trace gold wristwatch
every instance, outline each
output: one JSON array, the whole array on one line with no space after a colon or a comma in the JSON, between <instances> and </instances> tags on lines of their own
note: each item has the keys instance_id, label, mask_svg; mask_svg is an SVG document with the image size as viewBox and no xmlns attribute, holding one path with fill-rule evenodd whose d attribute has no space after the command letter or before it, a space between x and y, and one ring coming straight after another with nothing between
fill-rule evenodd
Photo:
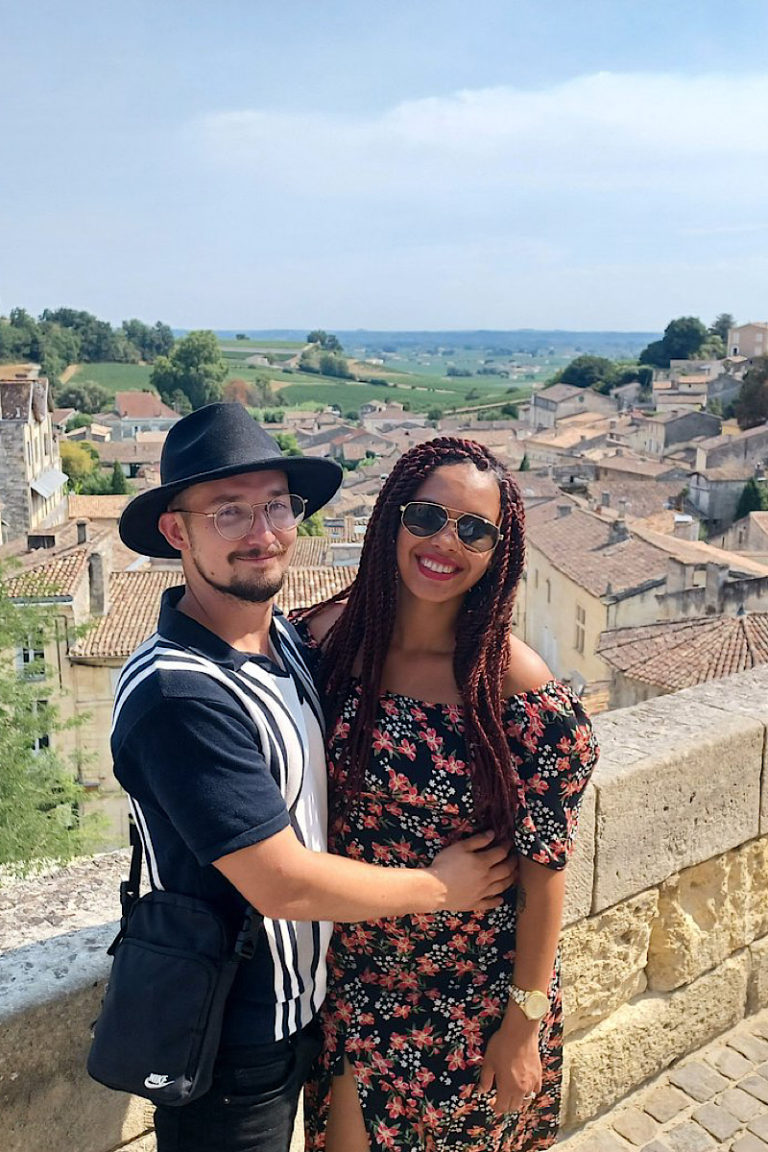
<instances>
[{"instance_id":1,"label":"gold wristwatch","mask_svg":"<svg viewBox=\"0 0 768 1152\"><path fill-rule=\"evenodd\" d=\"M550 1007L549 1000L546 994L539 990L526 991L513 984L509 988L510 999L519 1006L526 1017L532 1021L538 1021L542 1019Z\"/></svg>"}]
</instances>

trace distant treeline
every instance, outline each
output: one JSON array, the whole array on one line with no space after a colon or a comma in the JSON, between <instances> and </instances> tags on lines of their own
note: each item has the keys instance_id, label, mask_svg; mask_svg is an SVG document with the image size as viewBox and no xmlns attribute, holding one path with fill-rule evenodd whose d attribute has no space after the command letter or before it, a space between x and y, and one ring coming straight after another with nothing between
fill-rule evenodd
<instances>
[{"instance_id":1,"label":"distant treeline","mask_svg":"<svg viewBox=\"0 0 768 1152\"><path fill-rule=\"evenodd\" d=\"M650 342L659 339L659 332L581 331L521 329L517 330L418 331L334 330L336 335L347 349L364 347L370 355L377 351L394 352L401 348L422 348L429 351L490 350L499 355L541 355L551 352L559 356L584 352L607 355L616 358L635 356ZM254 340L300 341L306 338L306 330L233 330L217 330L220 339L235 339L238 332Z\"/></svg>"},{"instance_id":2,"label":"distant treeline","mask_svg":"<svg viewBox=\"0 0 768 1152\"><path fill-rule=\"evenodd\" d=\"M14 308L7 317L0 317L0 362L31 360L41 364L44 373L55 385L67 364L84 362L117 362L124 363L153 362L159 355L167 355L174 346L174 336L170 327L160 321L151 326L137 319L125 320L118 329L88 312L69 308L45 309L37 319L21 308Z\"/></svg>"}]
</instances>

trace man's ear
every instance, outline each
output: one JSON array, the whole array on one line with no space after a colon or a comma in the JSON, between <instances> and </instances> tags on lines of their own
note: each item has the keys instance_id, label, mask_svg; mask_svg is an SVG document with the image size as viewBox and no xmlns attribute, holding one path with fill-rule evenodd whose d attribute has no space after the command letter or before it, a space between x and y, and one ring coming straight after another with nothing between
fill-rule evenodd
<instances>
[{"instance_id":1,"label":"man's ear","mask_svg":"<svg viewBox=\"0 0 768 1152\"><path fill-rule=\"evenodd\" d=\"M189 549L189 542L186 529L181 512L168 511L161 514L158 520L158 528L162 534L173 548L182 552Z\"/></svg>"}]
</instances>

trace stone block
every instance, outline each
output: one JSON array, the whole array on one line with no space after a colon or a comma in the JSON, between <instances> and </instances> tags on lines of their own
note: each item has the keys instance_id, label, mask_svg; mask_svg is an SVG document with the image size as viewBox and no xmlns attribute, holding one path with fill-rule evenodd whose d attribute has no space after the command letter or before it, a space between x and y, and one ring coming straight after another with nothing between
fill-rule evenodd
<instances>
[{"instance_id":1,"label":"stone block","mask_svg":"<svg viewBox=\"0 0 768 1152\"><path fill-rule=\"evenodd\" d=\"M748 1131L767 1143L768 1143L768 1112L756 1118L748 1124Z\"/></svg>"},{"instance_id":2,"label":"stone block","mask_svg":"<svg viewBox=\"0 0 768 1152\"><path fill-rule=\"evenodd\" d=\"M727 713L732 716L742 716L758 720L768 728L768 669L764 666L756 669L680 692L674 694L681 708L685 709L692 700ZM762 836L768 834L768 744L766 744L760 802L759 831Z\"/></svg>"},{"instance_id":3,"label":"stone block","mask_svg":"<svg viewBox=\"0 0 768 1152\"><path fill-rule=\"evenodd\" d=\"M707 1058L718 1072L732 1080L737 1080L744 1076L749 1075L752 1069L752 1064L739 1054L729 1048L725 1047L708 1054Z\"/></svg>"},{"instance_id":4,"label":"stone block","mask_svg":"<svg viewBox=\"0 0 768 1152\"><path fill-rule=\"evenodd\" d=\"M696 1101L703 1102L712 1098L729 1086L728 1080L708 1066L698 1061L693 1061L673 1069L669 1074L669 1081L680 1088Z\"/></svg>"},{"instance_id":5,"label":"stone block","mask_svg":"<svg viewBox=\"0 0 768 1152\"><path fill-rule=\"evenodd\" d=\"M103 925L98 929L85 929L8 951L0 957L0 1113L3 1125L2 1152L28 1152L37 1148L52 1152L99 1152L121 1146L151 1129L151 1104L98 1086L86 1075L85 1062L90 1040L90 1025L98 1013L102 992L102 980L109 963L104 951L114 932L114 925Z\"/></svg>"},{"instance_id":6,"label":"stone block","mask_svg":"<svg viewBox=\"0 0 768 1152\"><path fill-rule=\"evenodd\" d=\"M597 716L594 721L602 752L593 780L597 793L594 913L664 881L675 873L755 838L758 834L761 778L765 727L762 722L699 703L692 694L683 708L674 693L622 710Z\"/></svg>"},{"instance_id":7,"label":"stone block","mask_svg":"<svg viewBox=\"0 0 768 1152\"><path fill-rule=\"evenodd\" d=\"M709 1042L743 1018L748 970L748 957L745 950L675 993L646 995L631 1004L624 1005L587 1032L568 1040L570 1080L567 1120L570 1127L585 1122L666 1068L675 1060Z\"/></svg>"},{"instance_id":8,"label":"stone block","mask_svg":"<svg viewBox=\"0 0 768 1152\"><path fill-rule=\"evenodd\" d=\"M750 961L750 972L747 1007L748 1012L753 1013L768 1006L768 935L754 941L749 947Z\"/></svg>"},{"instance_id":9,"label":"stone block","mask_svg":"<svg viewBox=\"0 0 768 1152\"><path fill-rule=\"evenodd\" d=\"M652 924L657 911L658 891L652 889L566 928L561 939L565 1025L566 1035L582 1029L606 1017L618 1007L646 990L645 970Z\"/></svg>"},{"instance_id":10,"label":"stone block","mask_svg":"<svg viewBox=\"0 0 768 1152\"><path fill-rule=\"evenodd\" d=\"M748 912L749 896L751 887L750 866L759 859L748 845L717 856L686 869L662 882L659 891L658 917L654 923L650 941L647 975L649 988L656 991L669 991L691 981L749 943L751 939Z\"/></svg>"},{"instance_id":11,"label":"stone block","mask_svg":"<svg viewBox=\"0 0 768 1152\"><path fill-rule=\"evenodd\" d=\"M665 1124L690 1105L691 1101L685 1094L674 1087L667 1085L662 1085L648 1094L643 1103L643 1107L648 1114L661 1124Z\"/></svg>"},{"instance_id":12,"label":"stone block","mask_svg":"<svg viewBox=\"0 0 768 1152\"><path fill-rule=\"evenodd\" d=\"M693 1121L688 1121L665 1132L664 1137L673 1152L708 1152L716 1147L715 1141L701 1126Z\"/></svg>"},{"instance_id":13,"label":"stone block","mask_svg":"<svg viewBox=\"0 0 768 1152\"><path fill-rule=\"evenodd\" d=\"M563 924L568 925L577 921L588 915L592 906L594 879L596 792L591 783L587 787L582 802L574 851L567 868Z\"/></svg>"},{"instance_id":14,"label":"stone block","mask_svg":"<svg viewBox=\"0 0 768 1152\"><path fill-rule=\"evenodd\" d=\"M613 1133L607 1129L597 1129L592 1133L588 1134L578 1145L578 1152L626 1152L627 1146Z\"/></svg>"},{"instance_id":15,"label":"stone block","mask_svg":"<svg viewBox=\"0 0 768 1152\"><path fill-rule=\"evenodd\" d=\"M727 1089L721 1094L719 1101L729 1112L743 1122L749 1121L764 1110L760 1101L750 1094L737 1087Z\"/></svg>"},{"instance_id":16,"label":"stone block","mask_svg":"<svg viewBox=\"0 0 768 1152\"><path fill-rule=\"evenodd\" d=\"M751 1075L746 1077L738 1082L738 1087L745 1092L750 1094L763 1104L768 1106L768 1080L762 1075Z\"/></svg>"},{"instance_id":17,"label":"stone block","mask_svg":"<svg viewBox=\"0 0 768 1152\"><path fill-rule=\"evenodd\" d=\"M731 1146L731 1152L765 1152L768 1147L765 1143L750 1133L746 1133L736 1139Z\"/></svg>"},{"instance_id":18,"label":"stone block","mask_svg":"<svg viewBox=\"0 0 768 1152\"><path fill-rule=\"evenodd\" d=\"M648 1114L634 1107L629 1107L613 1119L612 1123L615 1130L622 1136L633 1144L639 1146L652 1140L657 1130L657 1125Z\"/></svg>"},{"instance_id":19,"label":"stone block","mask_svg":"<svg viewBox=\"0 0 768 1152\"><path fill-rule=\"evenodd\" d=\"M740 1121L725 1108L717 1104L707 1102L697 1109L693 1114L695 1120L720 1142L726 1141L738 1132L742 1126Z\"/></svg>"},{"instance_id":20,"label":"stone block","mask_svg":"<svg viewBox=\"0 0 768 1152\"><path fill-rule=\"evenodd\" d=\"M768 1041L746 1033L738 1033L728 1039L727 1044L746 1058L756 1063L768 1060Z\"/></svg>"}]
</instances>

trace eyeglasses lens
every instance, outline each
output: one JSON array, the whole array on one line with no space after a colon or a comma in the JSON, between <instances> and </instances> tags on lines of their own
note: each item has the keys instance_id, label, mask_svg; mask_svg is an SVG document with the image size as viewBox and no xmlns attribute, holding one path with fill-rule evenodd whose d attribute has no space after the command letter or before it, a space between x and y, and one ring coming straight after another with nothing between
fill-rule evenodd
<instances>
[{"instance_id":1,"label":"eyeglasses lens","mask_svg":"<svg viewBox=\"0 0 768 1152\"><path fill-rule=\"evenodd\" d=\"M285 531L297 526L304 519L304 501L299 497L292 494L287 494L262 505L253 506L244 502L234 502L226 504L218 509L214 517L214 524L220 535L227 540L239 540L248 534L253 526L255 508L262 507L268 521L272 528Z\"/></svg>"}]
</instances>

